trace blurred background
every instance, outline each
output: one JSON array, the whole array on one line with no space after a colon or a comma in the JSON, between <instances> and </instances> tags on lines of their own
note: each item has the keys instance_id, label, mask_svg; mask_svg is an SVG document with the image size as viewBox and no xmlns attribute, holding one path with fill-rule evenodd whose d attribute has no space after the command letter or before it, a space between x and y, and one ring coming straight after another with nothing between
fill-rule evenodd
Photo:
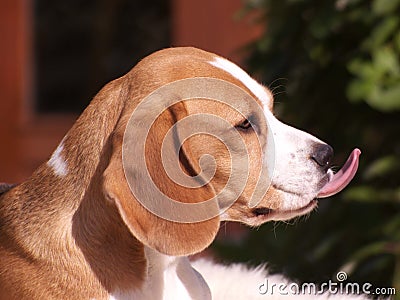
<instances>
[{"instance_id":1,"label":"blurred background","mask_svg":"<svg viewBox=\"0 0 400 300\"><path fill-rule=\"evenodd\" d=\"M322 282L335 278L337 271L347 271L350 282L369 282L376 287L395 287L400 291L400 0L205 0L199 1L177 0L95 0L2 0L0 14L0 181L17 182L24 180L42 162L46 160L82 110L105 83L124 74L144 56L164 47L191 45L225 56L242 66L272 90L275 96L275 109L280 118L323 139L335 148L335 165L341 166L352 149L358 146L362 151L360 170L350 187L338 195L321 201L317 212L294 221L271 223L252 229L236 224L223 224L218 238L209 252L218 260L247 262L254 265L267 261L271 270L301 281Z\"/></svg>"}]
</instances>

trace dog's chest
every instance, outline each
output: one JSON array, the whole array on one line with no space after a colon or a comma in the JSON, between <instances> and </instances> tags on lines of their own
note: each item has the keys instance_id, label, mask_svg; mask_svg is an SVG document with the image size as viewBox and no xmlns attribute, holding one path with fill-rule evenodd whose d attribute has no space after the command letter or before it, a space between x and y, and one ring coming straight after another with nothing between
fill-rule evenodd
<instances>
[{"instance_id":1,"label":"dog's chest","mask_svg":"<svg viewBox=\"0 0 400 300\"><path fill-rule=\"evenodd\" d=\"M141 289L130 292L115 291L110 296L110 300L146 299L164 300L175 299L211 299L211 294L207 284L201 275L191 267L190 263L187 257L179 257L167 256L145 246L145 252L148 263L147 277Z\"/></svg>"}]
</instances>

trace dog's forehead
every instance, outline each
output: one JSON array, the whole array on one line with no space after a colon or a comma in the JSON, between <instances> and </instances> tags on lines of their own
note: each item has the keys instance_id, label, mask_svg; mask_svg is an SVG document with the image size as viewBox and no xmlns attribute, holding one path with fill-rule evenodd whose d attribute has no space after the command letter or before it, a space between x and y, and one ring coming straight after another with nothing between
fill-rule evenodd
<instances>
[{"instance_id":1,"label":"dog's forehead","mask_svg":"<svg viewBox=\"0 0 400 300\"><path fill-rule=\"evenodd\" d=\"M208 63L228 73L235 78L241 82L247 89L251 91L263 107L267 108L272 111L273 103L273 97L271 92L265 87L260 84L246 73L245 71L238 66L232 62L228 60L221 57L216 56L210 61Z\"/></svg>"}]
</instances>

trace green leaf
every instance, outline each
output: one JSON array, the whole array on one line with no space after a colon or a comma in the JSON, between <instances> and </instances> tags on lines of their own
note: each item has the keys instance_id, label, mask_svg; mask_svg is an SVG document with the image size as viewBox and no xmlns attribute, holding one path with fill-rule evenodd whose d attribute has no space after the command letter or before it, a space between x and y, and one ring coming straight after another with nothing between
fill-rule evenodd
<instances>
[{"instance_id":1,"label":"green leaf","mask_svg":"<svg viewBox=\"0 0 400 300\"><path fill-rule=\"evenodd\" d=\"M352 101L358 101L365 100L371 93L372 95L374 88L375 90L375 85L372 83L368 81L364 80L353 80L348 86L346 92L347 97Z\"/></svg>"},{"instance_id":2,"label":"green leaf","mask_svg":"<svg viewBox=\"0 0 400 300\"><path fill-rule=\"evenodd\" d=\"M352 187L347 188L343 193L343 199L347 201L353 201L370 203L381 202L400 202L400 188L396 189L379 189L371 186L363 185L362 186Z\"/></svg>"},{"instance_id":3,"label":"green leaf","mask_svg":"<svg viewBox=\"0 0 400 300\"><path fill-rule=\"evenodd\" d=\"M400 52L400 31L399 31L394 38L393 43L394 41L394 45L397 51L396 51L397 53Z\"/></svg>"},{"instance_id":4,"label":"green leaf","mask_svg":"<svg viewBox=\"0 0 400 300\"><path fill-rule=\"evenodd\" d=\"M374 65L376 70L378 70L379 74L390 73L394 75L399 75L400 73L400 68L398 58L396 54L393 49L394 48L388 47L381 47L374 52L373 57Z\"/></svg>"},{"instance_id":5,"label":"green leaf","mask_svg":"<svg viewBox=\"0 0 400 300\"><path fill-rule=\"evenodd\" d=\"M376 49L382 45L397 31L398 31L399 19L397 16L392 16L384 19L373 29L370 35L363 43L362 48L365 50L372 50Z\"/></svg>"},{"instance_id":6,"label":"green leaf","mask_svg":"<svg viewBox=\"0 0 400 300\"><path fill-rule=\"evenodd\" d=\"M367 103L372 107L376 109L384 112L388 112L398 110L400 110L400 82L399 85L393 87L386 90L382 90L377 93L372 95L373 96L367 99Z\"/></svg>"},{"instance_id":7,"label":"green leaf","mask_svg":"<svg viewBox=\"0 0 400 300\"><path fill-rule=\"evenodd\" d=\"M386 156L378 159L373 162L372 163L367 169L363 175L365 175L363 177L367 180L375 179L379 177L382 177L388 174L392 173L400 168L400 161L399 157L392 155L388 156Z\"/></svg>"},{"instance_id":8,"label":"green leaf","mask_svg":"<svg viewBox=\"0 0 400 300\"><path fill-rule=\"evenodd\" d=\"M385 235L396 238L398 239L400 236L400 217L397 216L392 218L383 226L382 230Z\"/></svg>"},{"instance_id":9,"label":"green leaf","mask_svg":"<svg viewBox=\"0 0 400 300\"><path fill-rule=\"evenodd\" d=\"M377 73L376 66L373 65L371 61L363 60L357 58L353 60L349 63L347 67L350 72L359 77L364 79L368 79L375 80L380 77Z\"/></svg>"},{"instance_id":10,"label":"green leaf","mask_svg":"<svg viewBox=\"0 0 400 300\"><path fill-rule=\"evenodd\" d=\"M379 192L374 188L367 186L357 186L359 187L355 187L347 188L343 194L343 198L346 200L356 201L363 202L375 202L379 196Z\"/></svg>"},{"instance_id":11,"label":"green leaf","mask_svg":"<svg viewBox=\"0 0 400 300\"><path fill-rule=\"evenodd\" d=\"M359 261L363 260L369 256L379 254L383 252L386 252L388 247L388 242L384 241L380 241L368 245L363 247L359 250L351 257L350 261L354 261L359 262Z\"/></svg>"},{"instance_id":12,"label":"green leaf","mask_svg":"<svg viewBox=\"0 0 400 300\"><path fill-rule=\"evenodd\" d=\"M331 59L331 53L324 48L322 44L319 44L311 49L310 52L310 58L314 61L318 62L320 65L324 66L328 64Z\"/></svg>"},{"instance_id":13,"label":"green leaf","mask_svg":"<svg viewBox=\"0 0 400 300\"><path fill-rule=\"evenodd\" d=\"M400 3L400 1L398 0L375 0L372 5L372 10L375 14L380 15L388 14L395 11L395 10L398 6Z\"/></svg>"}]
</instances>

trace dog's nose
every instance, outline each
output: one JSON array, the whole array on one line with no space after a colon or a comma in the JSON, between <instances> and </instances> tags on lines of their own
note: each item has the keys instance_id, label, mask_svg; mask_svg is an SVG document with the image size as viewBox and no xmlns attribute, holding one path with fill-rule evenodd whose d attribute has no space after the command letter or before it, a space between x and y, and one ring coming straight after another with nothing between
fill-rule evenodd
<instances>
[{"instance_id":1,"label":"dog's nose","mask_svg":"<svg viewBox=\"0 0 400 300\"><path fill-rule=\"evenodd\" d=\"M316 144L313 148L313 152L311 156L311 157L319 166L324 167L328 167L333 157L334 152L332 147L326 144Z\"/></svg>"}]
</instances>

